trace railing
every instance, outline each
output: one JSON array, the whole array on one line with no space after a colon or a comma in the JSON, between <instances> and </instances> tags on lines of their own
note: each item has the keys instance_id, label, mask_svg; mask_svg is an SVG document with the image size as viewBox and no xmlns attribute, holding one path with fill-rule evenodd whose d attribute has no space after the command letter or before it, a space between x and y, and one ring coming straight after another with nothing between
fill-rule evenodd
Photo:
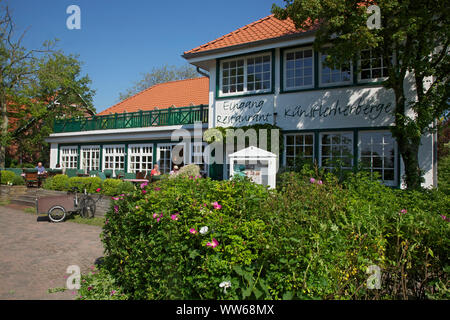
<instances>
[{"instance_id":1,"label":"railing","mask_svg":"<svg viewBox=\"0 0 450 320\"><path fill-rule=\"evenodd\" d=\"M98 130L133 128L163 126L193 124L198 121L204 123L208 123L208 106L203 105L193 106L146 111L142 111L130 113L117 113L108 115L87 117L88 118L75 118L55 120L54 127L54 133L72 132Z\"/></svg>"}]
</instances>

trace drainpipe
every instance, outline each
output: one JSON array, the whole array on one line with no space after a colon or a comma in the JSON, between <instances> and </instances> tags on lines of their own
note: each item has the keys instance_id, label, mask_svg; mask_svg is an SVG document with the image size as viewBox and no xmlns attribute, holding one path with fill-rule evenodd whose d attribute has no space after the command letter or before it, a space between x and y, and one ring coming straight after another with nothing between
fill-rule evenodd
<instances>
[{"instance_id":1,"label":"drainpipe","mask_svg":"<svg viewBox=\"0 0 450 320\"><path fill-rule=\"evenodd\" d=\"M197 66L196 69L197 72L202 75L208 78L210 77L209 73L208 73L201 71L200 67Z\"/></svg>"}]
</instances>

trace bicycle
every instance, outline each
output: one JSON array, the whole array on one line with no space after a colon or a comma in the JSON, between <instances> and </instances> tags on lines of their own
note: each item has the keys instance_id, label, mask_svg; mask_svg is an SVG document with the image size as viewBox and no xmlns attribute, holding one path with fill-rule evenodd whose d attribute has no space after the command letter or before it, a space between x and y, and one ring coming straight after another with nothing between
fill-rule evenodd
<instances>
[{"instance_id":1,"label":"bicycle","mask_svg":"<svg viewBox=\"0 0 450 320\"><path fill-rule=\"evenodd\" d=\"M66 195L42 197L42 198L36 199L36 213L47 213L51 222L61 222L65 220L67 216L77 212L82 218L92 218L95 216L96 208L96 203L102 198L101 194L96 201L87 193L87 189L85 187L83 193L79 197L78 188L74 187L72 189L73 196L70 191Z\"/></svg>"}]
</instances>

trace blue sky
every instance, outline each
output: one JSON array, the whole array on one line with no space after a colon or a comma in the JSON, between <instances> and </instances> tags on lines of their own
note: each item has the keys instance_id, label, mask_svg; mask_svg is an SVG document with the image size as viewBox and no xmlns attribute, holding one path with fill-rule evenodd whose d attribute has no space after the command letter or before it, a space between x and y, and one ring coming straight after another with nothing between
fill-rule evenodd
<instances>
[{"instance_id":1,"label":"blue sky","mask_svg":"<svg viewBox=\"0 0 450 320\"><path fill-rule=\"evenodd\" d=\"M23 44L30 49L40 47L43 41L59 38L58 48L67 53L77 54L83 63L83 73L88 74L92 81L92 88L96 90L94 104L98 112L118 102L118 95L141 78L141 74L163 65L183 65L186 61L180 56L183 52L205 43L270 14L272 3L283 5L283 0L235 0L219 1L215 0L167 1L140 0L118 1L95 0L6 0L17 27L18 32L28 29ZM81 30L68 30L65 22L69 16L66 12L67 6L77 4L81 10Z\"/></svg>"}]
</instances>

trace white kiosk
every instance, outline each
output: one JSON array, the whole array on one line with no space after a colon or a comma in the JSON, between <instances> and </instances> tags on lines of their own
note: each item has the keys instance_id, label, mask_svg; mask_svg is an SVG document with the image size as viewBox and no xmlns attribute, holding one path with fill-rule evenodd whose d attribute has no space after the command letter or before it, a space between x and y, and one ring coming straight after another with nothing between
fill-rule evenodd
<instances>
[{"instance_id":1,"label":"white kiosk","mask_svg":"<svg viewBox=\"0 0 450 320\"><path fill-rule=\"evenodd\" d=\"M249 147L236 152L229 155L230 171L230 177L237 176L248 176L253 182L269 186L272 189L276 187L277 155L262 149L252 146Z\"/></svg>"}]
</instances>

